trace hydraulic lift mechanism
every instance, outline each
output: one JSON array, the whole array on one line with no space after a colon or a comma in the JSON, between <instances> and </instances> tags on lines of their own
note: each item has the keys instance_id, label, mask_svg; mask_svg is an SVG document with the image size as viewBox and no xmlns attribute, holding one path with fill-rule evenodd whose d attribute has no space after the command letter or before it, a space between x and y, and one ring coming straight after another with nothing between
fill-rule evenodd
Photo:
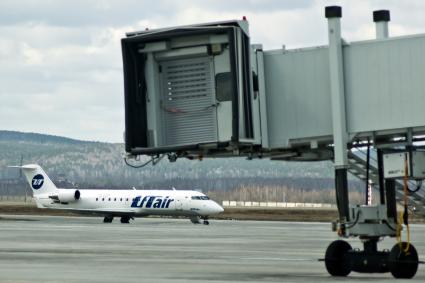
<instances>
[{"instance_id":1,"label":"hydraulic lift mechanism","mask_svg":"<svg viewBox=\"0 0 425 283\"><path fill-rule=\"evenodd\" d=\"M324 260L327 271L334 276L346 276L351 272L391 272L395 278L412 278L416 273L419 263L418 254L409 239L409 209L425 213L423 195L418 193L425 175L425 152L418 143L425 135L425 81L422 76L425 72L425 34L392 38L388 37L389 10L381 10L373 12L373 19L376 25L376 39L349 43L342 39L340 21L343 11L338 5L324 8L327 21L329 45L291 50L284 49L265 51L260 44L251 45L247 20L239 20L176 27L128 33L122 42L125 94L125 143L128 160L143 155L151 155L153 164L166 155L171 162L179 158L196 159L200 158L245 156L249 159L267 157L273 160L308 161L333 160L335 167L335 185L339 219L332 226L341 238L357 237L364 243L364 250L353 249L348 242L341 240L332 242L327 249ZM349 171L379 189L379 205L349 205L347 177ZM398 241L391 250L378 250L378 242L385 237L393 237ZM360 157L358 148L368 148L367 160ZM370 149L376 151L377 163L371 164ZM402 213L397 215L397 201L402 203ZM417 188L413 191L409 182L418 182ZM401 241L401 233L407 234L408 241Z\"/></svg>"}]
</instances>

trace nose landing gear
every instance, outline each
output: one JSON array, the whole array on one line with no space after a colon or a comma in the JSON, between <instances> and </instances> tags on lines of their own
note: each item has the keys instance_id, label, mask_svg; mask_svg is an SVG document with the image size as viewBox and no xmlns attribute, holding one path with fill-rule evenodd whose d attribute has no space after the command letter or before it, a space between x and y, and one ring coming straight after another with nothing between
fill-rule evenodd
<instances>
[{"instance_id":1,"label":"nose landing gear","mask_svg":"<svg viewBox=\"0 0 425 283\"><path fill-rule=\"evenodd\" d=\"M198 216L194 217L191 217L190 219L193 224L201 224L201 219L203 220L202 223L202 224L207 225L209 225L208 217L207 216L203 217Z\"/></svg>"},{"instance_id":2,"label":"nose landing gear","mask_svg":"<svg viewBox=\"0 0 425 283\"><path fill-rule=\"evenodd\" d=\"M206 216L202 218L203 220L203 224L205 225L209 225L208 216Z\"/></svg>"}]
</instances>

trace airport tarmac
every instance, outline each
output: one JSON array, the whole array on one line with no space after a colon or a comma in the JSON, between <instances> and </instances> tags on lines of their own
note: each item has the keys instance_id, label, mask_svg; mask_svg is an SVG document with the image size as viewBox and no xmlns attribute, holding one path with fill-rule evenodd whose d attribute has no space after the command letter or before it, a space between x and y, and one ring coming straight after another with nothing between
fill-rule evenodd
<instances>
[{"instance_id":1,"label":"airport tarmac","mask_svg":"<svg viewBox=\"0 0 425 283\"><path fill-rule=\"evenodd\" d=\"M180 282L337 282L342 281L365 282L386 282L393 279L391 274L364 274L352 273L346 278L331 278L318 258L323 258L326 247L333 240L338 239L328 223L302 223L255 221L234 221L212 220L209 226L191 224L189 220L151 218L137 219L130 224L121 224L117 218L112 224L103 224L101 218L84 217L24 216L1 215L0 220L0 282ZM412 242L418 250L421 260L425 260L425 225L412 225ZM415 278L405 282L425 282L425 266L420 266ZM379 248L390 248L395 244L395 239L386 239ZM360 242L354 239L349 242L355 247L361 247Z\"/></svg>"}]
</instances>

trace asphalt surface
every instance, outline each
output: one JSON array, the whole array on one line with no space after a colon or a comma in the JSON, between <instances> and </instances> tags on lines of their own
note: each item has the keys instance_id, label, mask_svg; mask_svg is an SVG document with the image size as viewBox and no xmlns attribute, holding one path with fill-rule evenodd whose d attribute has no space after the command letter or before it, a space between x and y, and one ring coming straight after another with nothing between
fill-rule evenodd
<instances>
[{"instance_id":1,"label":"asphalt surface","mask_svg":"<svg viewBox=\"0 0 425 283\"><path fill-rule=\"evenodd\" d=\"M26 216L2 215L0 219L0 282L197 282L337 282L342 281L365 282L386 282L393 279L391 274L366 274L352 273L346 278L334 278L329 276L324 266L318 259L323 258L326 247L333 240L337 239L336 235L330 231L330 224L322 223L303 223L252 221L235 221L211 220L209 226L191 224L189 220L175 219L137 219L130 224L121 224L116 220L111 224L103 224L101 218L82 217ZM419 253L421 261L425 259L425 225L412 225L412 241ZM405 282L425 282L425 266L420 266L415 278ZM395 239L386 239L379 247L390 249L395 243ZM355 247L361 247L360 241L354 239L349 242Z\"/></svg>"}]
</instances>

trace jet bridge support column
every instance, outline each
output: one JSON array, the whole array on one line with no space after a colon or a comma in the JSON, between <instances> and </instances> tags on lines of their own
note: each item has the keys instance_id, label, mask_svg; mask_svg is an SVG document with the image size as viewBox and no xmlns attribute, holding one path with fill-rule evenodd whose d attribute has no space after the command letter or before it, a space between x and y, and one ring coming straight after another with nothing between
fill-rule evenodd
<instances>
[{"instance_id":1,"label":"jet bridge support column","mask_svg":"<svg viewBox=\"0 0 425 283\"><path fill-rule=\"evenodd\" d=\"M378 160L379 184L380 198L380 202L383 206L386 202L387 210L387 214L389 218L394 219L395 224L397 221L397 209L396 205L395 184L395 180L391 179L385 180L383 174L383 150L378 148L377 150ZM376 39L385 39L389 37L388 23L390 20L390 10L377 10L373 12L373 20L375 23Z\"/></svg>"},{"instance_id":2,"label":"jet bridge support column","mask_svg":"<svg viewBox=\"0 0 425 283\"><path fill-rule=\"evenodd\" d=\"M395 227L396 210L395 203L395 180L385 180L383 173L382 151L378 149L378 162L381 204L376 206L368 205L360 205L349 207L347 176L348 163L347 148L348 137L346 120L346 105L344 89L344 67L340 26L340 19L342 15L341 6L330 6L325 8L325 15L328 20L330 88L334 150L335 180L339 220L334 227L338 230L339 235L345 237L357 237L363 242L364 250L353 249L348 242L341 240L334 241L327 248L324 261L327 271L333 276L346 276L352 271L367 273L378 273L391 272L395 278L412 278L415 274L419 263L416 250L410 243L401 242L396 244L391 251L386 250L378 251L378 242L385 236L395 237L397 235ZM388 28L386 24L389 20L389 11L376 11L374 15L374 20L377 24L376 30L378 39L382 39L388 36ZM385 203L385 193L384 186L386 189L387 207Z\"/></svg>"},{"instance_id":3,"label":"jet bridge support column","mask_svg":"<svg viewBox=\"0 0 425 283\"><path fill-rule=\"evenodd\" d=\"M333 125L334 155L335 177L335 182L336 196L340 221L345 222L349 220L349 206L348 195L347 172L348 167L347 146L347 141L348 137L346 127L346 119L345 100L344 85L343 62L342 48L341 29L340 19L342 15L342 9L338 6L329 6L325 8L325 15L328 20L329 54L330 82L331 96L332 119Z\"/></svg>"},{"instance_id":4,"label":"jet bridge support column","mask_svg":"<svg viewBox=\"0 0 425 283\"><path fill-rule=\"evenodd\" d=\"M373 12L373 21L375 22L376 38L377 39L383 39L388 38L389 33L388 30L388 23L390 20L390 12L387 10L378 10Z\"/></svg>"}]
</instances>

